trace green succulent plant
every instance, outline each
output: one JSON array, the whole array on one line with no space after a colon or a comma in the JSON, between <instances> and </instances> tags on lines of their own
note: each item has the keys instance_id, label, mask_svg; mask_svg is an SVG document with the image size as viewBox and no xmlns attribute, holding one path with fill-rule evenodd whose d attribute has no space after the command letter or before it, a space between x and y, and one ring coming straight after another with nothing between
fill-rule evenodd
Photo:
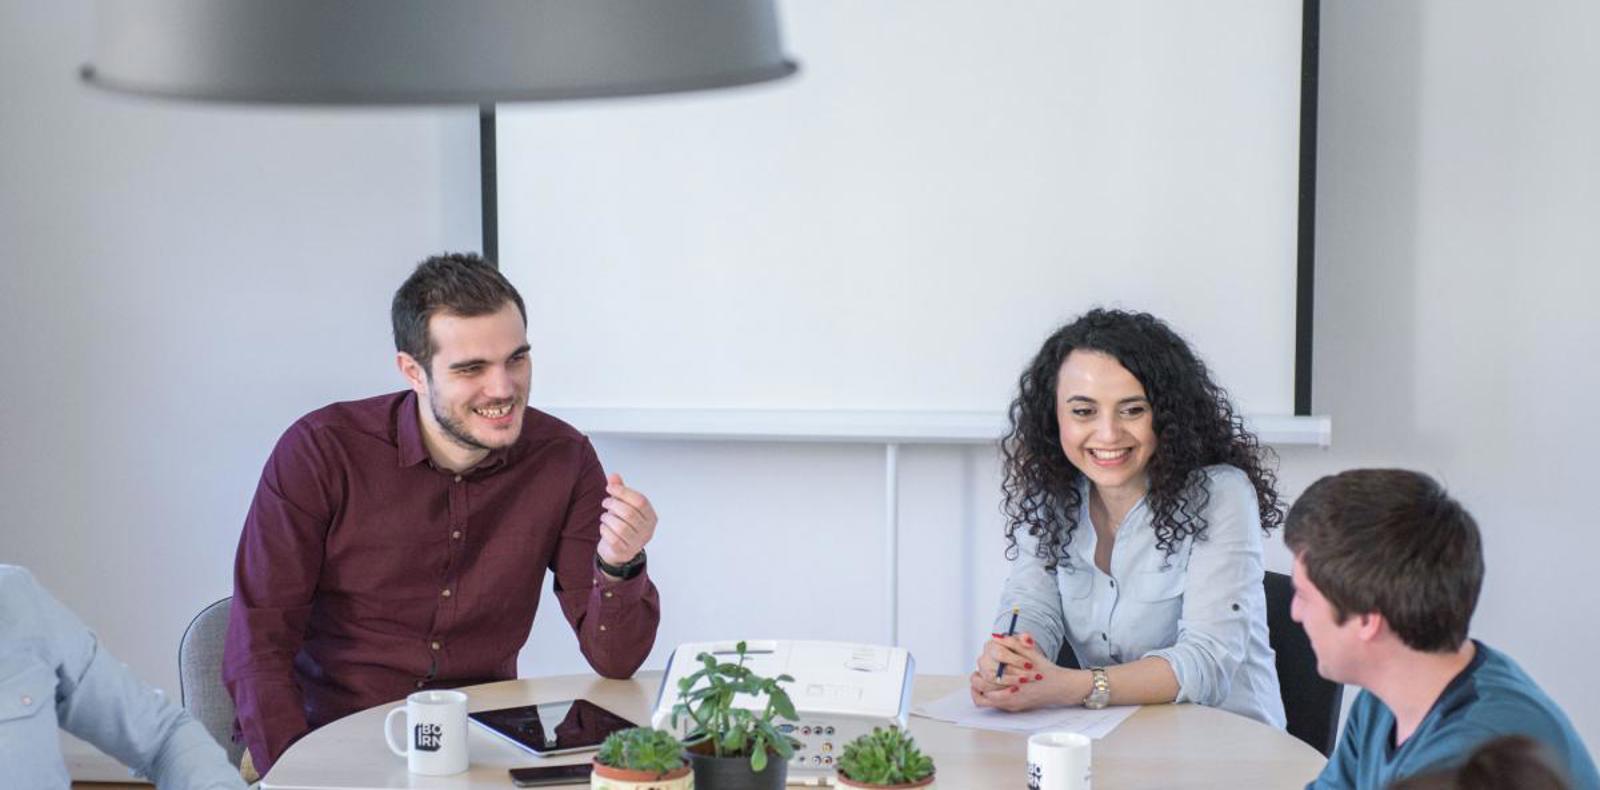
<instances>
[{"instance_id":1,"label":"green succulent plant","mask_svg":"<svg viewBox=\"0 0 1600 790\"><path fill-rule=\"evenodd\" d=\"M677 728L680 718L687 717L694 724L683 740L690 746L709 743L713 755L719 757L749 756L751 769L758 773L765 769L770 751L787 762L798 742L779 732L773 722L775 718L798 721L792 701L780 684L794 681L789 675L763 679L745 665L747 654L747 642L741 641L736 644L737 663L719 662L712 654L700 653L695 658L704 666L678 681L679 699L673 706L672 725ZM766 701L760 713L733 704L740 694Z\"/></svg>"},{"instance_id":2,"label":"green succulent plant","mask_svg":"<svg viewBox=\"0 0 1600 790\"><path fill-rule=\"evenodd\" d=\"M893 785L920 781L932 775L935 769L932 759L923 754L909 735L897 727L875 729L870 733L861 735L844 746L837 764L838 772L854 782L872 785Z\"/></svg>"},{"instance_id":3,"label":"green succulent plant","mask_svg":"<svg viewBox=\"0 0 1600 790\"><path fill-rule=\"evenodd\" d=\"M596 755L597 761L604 765L616 768L654 773L659 777L678 769L685 763L682 754L683 746L673 734L661 730L639 727L615 732L607 736Z\"/></svg>"}]
</instances>

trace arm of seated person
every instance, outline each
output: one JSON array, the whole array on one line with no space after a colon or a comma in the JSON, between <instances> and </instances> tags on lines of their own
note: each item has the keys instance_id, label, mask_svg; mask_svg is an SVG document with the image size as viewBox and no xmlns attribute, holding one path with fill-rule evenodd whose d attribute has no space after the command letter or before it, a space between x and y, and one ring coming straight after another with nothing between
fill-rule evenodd
<instances>
[{"instance_id":1,"label":"arm of seated person","mask_svg":"<svg viewBox=\"0 0 1600 790\"><path fill-rule=\"evenodd\" d=\"M555 576L553 587L562 611L577 637L580 651L598 674L608 678L630 678L647 657L653 645L660 618L659 596L646 567L631 579L619 580L603 572L596 561L603 559L614 565L624 564L641 550L654 532L656 516L647 498L624 485L619 475L608 481L591 446L585 445L585 464L571 493L568 510L550 566Z\"/></svg>"},{"instance_id":2,"label":"arm of seated person","mask_svg":"<svg viewBox=\"0 0 1600 790\"><path fill-rule=\"evenodd\" d=\"M105 651L95 636L74 614L41 588L36 587L37 612L59 660L56 708L61 727L106 752L160 787L184 790L234 790L245 786L219 745L199 723L159 691L140 680L130 668Z\"/></svg>"},{"instance_id":3,"label":"arm of seated person","mask_svg":"<svg viewBox=\"0 0 1600 790\"><path fill-rule=\"evenodd\" d=\"M1179 684L1176 701L1220 707L1231 693L1233 677L1247 658L1255 613L1265 612L1263 581L1263 535L1256 493L1247 475L1232 467L1213 467L1208 470L1211 497L1205 510L1207 529L1203 538L1195 540L1187 565L1176 641L1173 645L1146 653L1143 659L1158 657L1167 660Z\"/></svg>"},{"instance_id":4,"label":"arm of seated person","mask_svg":"<svg viewBox=\"0 0 1600 790\"><path fill-rule=\"evenodd\" d=\"M286 431L267 462L245 520L237 550L229 626L225 644L222 678L235 704L238 724L255 770L264 775L289 745L309 731L302 691L294 675L293 663L305 639L325 557L325 544L336 507L334 494L322 482L334 478L313 432L303 420Z\"/></svg>"}]
</instances>

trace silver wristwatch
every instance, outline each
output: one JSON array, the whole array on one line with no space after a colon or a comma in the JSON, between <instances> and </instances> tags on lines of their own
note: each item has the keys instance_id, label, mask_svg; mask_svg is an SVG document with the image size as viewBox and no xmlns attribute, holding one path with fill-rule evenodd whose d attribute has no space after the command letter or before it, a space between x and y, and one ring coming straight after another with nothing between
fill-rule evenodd
<instances>
[{"instance_id":1,"label":"silver wristwatch","mask_svg":"<svg viewBox=\"0 0 1600 790\"><path fill-rule=\"evenodd\" d=\"M1108 705L1110 697L1110 688L1107 673L1103 667L1091 667L1091 690L1082 702L1082 706L1087 709L1103 709Z\"/></svg>"}]
</instances>

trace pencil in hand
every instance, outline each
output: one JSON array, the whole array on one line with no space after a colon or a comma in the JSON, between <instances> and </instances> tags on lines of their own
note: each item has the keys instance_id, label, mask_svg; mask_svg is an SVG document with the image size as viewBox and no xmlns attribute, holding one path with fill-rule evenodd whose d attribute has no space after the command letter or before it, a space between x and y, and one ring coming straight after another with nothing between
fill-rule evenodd
<instances>
[{"instance_id":1,"label":"pencil in hand","mask_svg":"<svg viewBox=\"0 0 1600 790\"><path fill-rule=\"evenodd\" d=\"M1012 610L1009 625L1005 636L1009 637L1015 635L1016 628L1020 607L1014 606ZM1005 670L1005 665L1002 661L998 666L995 678L997 680L1001 678Z\"/></svg>"}]
</instances>

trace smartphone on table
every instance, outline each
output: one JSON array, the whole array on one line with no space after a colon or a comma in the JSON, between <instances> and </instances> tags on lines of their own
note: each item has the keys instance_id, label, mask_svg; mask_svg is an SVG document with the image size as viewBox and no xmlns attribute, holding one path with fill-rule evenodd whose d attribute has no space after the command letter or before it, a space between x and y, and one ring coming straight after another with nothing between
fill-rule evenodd
<instances>
[{"instance_id":1,"label":"smartphone on table","mask_svg":"<svg viewBox=\"0 0 1600 790\"><path fill-rule=\"evenodd\" d=\"M518 787L539 787L580 784L586 785L589 781L592 769L590 762L570 765L510 769L510 776L514 785Z\"/></svg>"}]
</instances>

